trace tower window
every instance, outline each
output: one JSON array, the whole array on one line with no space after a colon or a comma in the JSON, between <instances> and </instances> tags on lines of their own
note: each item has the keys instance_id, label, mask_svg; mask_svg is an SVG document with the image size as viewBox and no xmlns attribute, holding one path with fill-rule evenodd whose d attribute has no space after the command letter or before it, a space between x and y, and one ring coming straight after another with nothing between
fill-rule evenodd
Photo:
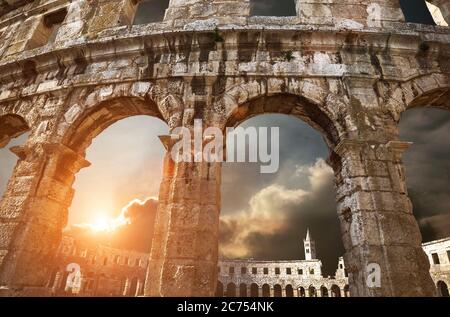
<instances>
[{"instance_id":1,"label":"tower window","mask_svg":"<svg viewBox=\"0 0 450 317\"><path fill-rule=\"evenodd\" d=\"M257 273L257 269L258 268L254 267L252 269L252 274L256 275Z\"/></svg>"},{"instance_id":2,"label":"tower window","mask_svg":"<svg viewBox=\"0 0 450 317\"><path fill-rule=\"evenodd\" d=\"M275 268L275 274L279 275L280 273L280 268Z\"/></svg>"},{"instance_id":3,"label":"tower window","mask_svg":"<svg viewBox=\"0 0 450 317\"><path fill-rule=\"evenodd\" d=\"M315 272L314 269L310 269L310 274L313 275L314 275Z\"/></svg>"},{"instance_id":4,"label":"tower window","mask_svg":"<svg viewBox=\"0 0 450 317\"><path fill-rule=\"evenodd\" d=\"M450 262L450 249L448 252L447 250L447 256L449 264Z\"/></svg>"},{"instance_id":5,"label":"tower window","mask_svg":"<svg viewBox=\"0 0 450 317\"><path fill-rule=\"evenodd\" d=\"M241 267L241 274L244 275L247 273L247 268L245 267Z\"/></svg>"},{"instance_id":6,"label":"tower window","mask_svg":"<svg viewBox=\"0 0 450 317\"><path fill-rule=\"evenodd\" d=\"M235 272L234 267L229 267L229 274L234 274Z\"/></svg>"},{"instance_id":7,"label":"tower window","mask_svg":"<svg viewBox=\"0 0 450 317\"><path fill-rule=\"evenodd\" d=\"M287 275L291 275L292 273L291 268L286 268L286 273Z\"/></svg>"},{"instance_id":8,"label":"tower window","mask_svg":"<svg viewBox=\"0 0 450 317\"><path fill-rule=\"evenodd\" d=\"M267 275L269 272L268 268L264 268L263 270L263 274Z\"/></svg>"},{"instance_id":9,"label":"tower window","mask_svg":"<svg viewBox=\"0 0 450 317\"><path fill-rule=\"evenodd\" d=\"M308 249L306 249L306 253L309 254L310 252L310 250Z\"/></svg>"},{"instance_id":10,"label":"tower window","mask_svg":"<svg viewBox=\"0 0 450 317\"><path fill-rule=\"evenodd\" d=\"M303 269L298 269L297 273L298 271L298 275L303 275Z\"/></svg>"}]
</instances>

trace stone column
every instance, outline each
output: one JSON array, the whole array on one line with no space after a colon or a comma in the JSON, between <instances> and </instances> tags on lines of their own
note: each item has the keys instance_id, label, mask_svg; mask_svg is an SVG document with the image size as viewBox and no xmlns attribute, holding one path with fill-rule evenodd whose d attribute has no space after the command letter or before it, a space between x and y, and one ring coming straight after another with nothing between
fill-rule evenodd
<instances>
[{"instance_id":1,"label":"stone column","mask_svg":"<svg viewBox=\"0 0 450 317\"><path fill-rule=\"evenodd\" d=\"M344 140L336 147L335 152L340 157L335 165L337 188L338 211L346 254L345 261L349 276L351 292L353 296L435 296L435 289L429 274L429 263L425 254L421 247L421 236L418 225L412 212L412 205L407 194L403 165L401 159L402 153L408 148L409 143L394 141L386 143L379 143L362 140Z\"/></svg>"},{"instance_id":2,"label":"stone column","mask_svg":"<svg viewBox=\"0 0 450 317\"><path fill-rule=\"evenodd\" d=\"M262 287L259 287L258 290L258 297L263 297L263 291Z\"/></svg>"},{"instance_id":3,"label":"stone column","mask_svg":"<svg viewBox=\"0 0 450 317\"><path fill-rule=\"evenodd\" d=\"M160 189L159 202L155 224L153 242L147 274L145 289L145 296L179 296L183 297L198 296L214 296L217 281L219 216L220 210L220 195L221 163L173 162L171 155L171 147L165 143L168 151L164 159L163 170L163 177Z\"/></svg>"},{"instance_id":4,"label":"stone column","mask_svg":"<svg viewBox=\"0 0 450 317\"><path fill-rule=\"evenodd\" d=\"M46 293L45 285L51 272L53 260L61 239L62 231L67 222L67 211L70 205L74 192L72 188L75 173L89 164L85 159L70 149L60 144L45 143L29 144L11 149L20 157L0 205L0 231L2 235L0 239L0 286L2 286L2 294L9 295L42 295Z\"/></svg>"}]
</instances>

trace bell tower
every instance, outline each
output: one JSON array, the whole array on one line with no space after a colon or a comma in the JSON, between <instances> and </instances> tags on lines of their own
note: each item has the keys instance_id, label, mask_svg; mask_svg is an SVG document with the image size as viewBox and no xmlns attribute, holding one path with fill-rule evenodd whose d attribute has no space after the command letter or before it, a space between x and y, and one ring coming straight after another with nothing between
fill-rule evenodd
<instances>
[{"instance_id":1,"label":"bell tower","mask_svg":"<svg viewBox=\"0 0 450 317\"><path fill-rule=\"evenodd\" d=\"M303 241L304 242L305 256L305 260L312 260L316 259L317 254L316 253L315 242L311 237L310 232L308 227L306 237Z\"/></svg>"}]
</instances>

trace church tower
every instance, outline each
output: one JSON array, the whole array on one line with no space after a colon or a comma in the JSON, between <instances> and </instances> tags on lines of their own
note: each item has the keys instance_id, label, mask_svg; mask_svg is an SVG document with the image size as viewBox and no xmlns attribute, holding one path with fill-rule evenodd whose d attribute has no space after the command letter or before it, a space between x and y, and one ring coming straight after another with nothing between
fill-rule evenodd
<instances>
[{"instance_id":1,"label":"church tower","mask_svg":"<svg viewBox=\"0 0 450 317\"><path fill-rule=\"evenodd\" d=\"M305 256L305 260L311 260L316 259L316 254L315 241L312 239L308 227L306 237L303 241L304 242Z\"/></svg>"}]
</instances>

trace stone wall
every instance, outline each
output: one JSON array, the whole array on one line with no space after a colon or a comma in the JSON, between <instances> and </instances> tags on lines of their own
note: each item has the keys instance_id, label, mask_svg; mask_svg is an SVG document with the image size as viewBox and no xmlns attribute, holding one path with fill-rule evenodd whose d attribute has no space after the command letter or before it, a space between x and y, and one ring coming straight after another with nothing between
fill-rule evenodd
<instances>
[{"instance_id":1,"label":"stone wall","mask_svg":"<svg viewBox=\"0 0 450 317\"><path fill-rule=\"evenodd\" d=\"M398 123L403 112L413 107L435 106L450 109L450 28L418 25L404 23L396 0L358 1L354 0L298 3L298 17L247 17L245 9L248 2L237 0L220 1L202 0L208 9L200 10L196 0L172 1L164 22L132 26L135 3L123 0L43 0L30 2L0 13L0 124L0 145L29 129L30 135L25 145L13 149L19 159L0 205L0 284L3 295L41 295L51 270L48 264L57 251L74 193L72 186L77 172L91 164L85 159L85 151L95 137L112 123L132 115L150 115L163 119L171 129L182 126L192 129L194 119L203 119L204 125L222 128L235 125L257 114L282 113L301 118L324 136L330 151L329 162L335 172L338 209L351 293L355 296L433 296L435 290L408 194L401 156L409 144L398 139ZM218 231L220 207L220 163L175 163L167 154L161 184L154 242L151 252L145 294L151 296L212 296L217 287ZM381 269L381 287L371 287L366 283L372 263ZM191 10L180 22L176 12L187 7ZM215 8L229 4L230 16ZM372 17L380 10L382 19Z\"/></svg>"}]
</instances>

